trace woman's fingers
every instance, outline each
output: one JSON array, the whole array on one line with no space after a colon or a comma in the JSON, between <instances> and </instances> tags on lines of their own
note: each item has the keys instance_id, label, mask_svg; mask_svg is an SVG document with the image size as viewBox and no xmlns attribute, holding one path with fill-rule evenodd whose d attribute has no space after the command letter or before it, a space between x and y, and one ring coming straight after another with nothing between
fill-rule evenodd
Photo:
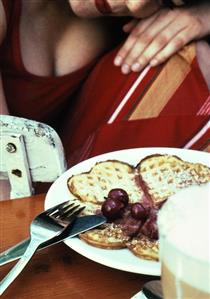
<instances>
[{"instance_id":1,"label":"woman's fingers","mask_svg":"<svg viewBox=\"0 0 210 299\"><path fill-rule=\"evenodd\" d=\"M139 71L142 67L142 65L145 65L145 55L143 55L148 47L158 35L161 32L172 22L175 17L175 15L168 11L166 12L168 17L164 17L163 13L157 14L153 17L150 18L145 21L141 21L133 30L125 43L118 53L117 57L121 57L122 72L126 74L131 70L131 66L134 65L134 70ZM161 37L160 37L157 42L158 44ZM137 59L141 56L141 59Z\"/></svg>"},{"instance_id":2,"label":"woman's fingers","mask_svg":"<svg viewBox=\"0 0 210 299\"><path fill-rule=\"evenodd\" d=\"M177 9L172 11L168 10L164 10L145 20L140 21L131 32L127 40L118 53L119 60L117 65L120 65L122 72L126 74L131 71L139 71L144 68L147 64L156 65L162 63L192 40L199 38L202 32L202 23L198 17L198 13L189 9Z\"/></svg>"},{"instance_id":3,"label":"woman's fingers","mask_svg":"<svg viewBox=\"0 0 210 299\"><path fill-rule=\"evenodd\" d=\"M117 54L115 60L114 59L114 64L117 66L121 66L124 60L128 57L129 53L133 47L137 40L139 40L139 37L141 33L147 30L157 17L157 15L156 15L144 20L138 20L135 27L132 30L126 41L123 45L122 47Z\"/></svg>"},{"instance_id":4,"label":"woman's fingers","mask_svg":"<svg viewBox=\"0 0 210 299\"><path fill-rule=\"evenodd\" d=\"M153 57L149 62L151 66L155 66L160 64L166 61L173 55L179 51L181 49L187 44L194 39L194 33L190 27L187 27L184 29L172 38L169 43L167 43L165 47L154 56Z\"/></svg>"},{"instance_id":5,"label":"woman's fingers","mask_svg":"<svg viewBox=\"0 0 210 299\"><path fill-rule=\"evenodd\" d=\"M183 16L185 17L179 20L182 22L177 22L177 20L173 21L177 23L172 27L176 27L178 28L177 24L179 23L182 24L182 29L178 31L177 32L170 40L161 51L157 52L150 61L149 60L150 65L154 66L164 62L181 49L187 44L193 40L197 39L200 37L202 30L202 25L199 20L192 15L187 13ZM173 30L171 27L171 31Z\"/></svg>"},{"instance_id":6,"label":"woman's fingers","mask_svg":"<svg viewBox=\"0 0 210 299\"><path fill-rule=\"evenodd\" d=\"M144 50L139 56L132 56L132 51L130 54L131 57L128 57L129 61L125 60L125 63L129 63L131 66L131 70L136 72L139 71L152 61L151 60L161 52L171 41L172 40L184 29L183 25L179 24L176 25L178 26L174 26L174 22L172 22L162 31L156 36L153 40Z\"/></svg>"}]
</instances>

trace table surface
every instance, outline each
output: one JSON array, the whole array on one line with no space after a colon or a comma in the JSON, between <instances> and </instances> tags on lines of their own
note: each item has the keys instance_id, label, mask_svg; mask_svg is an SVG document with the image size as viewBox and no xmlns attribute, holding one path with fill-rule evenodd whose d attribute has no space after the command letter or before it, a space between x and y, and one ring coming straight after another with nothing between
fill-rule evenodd
<instances>
[{"instance_id":1,"label":"table surface","mask_svg":"<svg viewBox=\"0 0 210 299\"><path fill-rule=\"evenodd\" d=\"M90 260L78 254L62 243L50 247L36 253L30 262L23 271L2 296L2 299L33 299L38 298L43 299L52 298L66 299L64 298L78 299L91 298L104 299L108 298L127 299L132 297L135 293L139 291L145 282L154 278L154 277L131 273L118 270L107 267ZM0 252L28 237L28 231L30 223L35 216L43 210L45 194L20 199L1 201L0 204ZM0 280L4 277L15 263L15 262L0 267Z\"/></svg>"}]
</instances>

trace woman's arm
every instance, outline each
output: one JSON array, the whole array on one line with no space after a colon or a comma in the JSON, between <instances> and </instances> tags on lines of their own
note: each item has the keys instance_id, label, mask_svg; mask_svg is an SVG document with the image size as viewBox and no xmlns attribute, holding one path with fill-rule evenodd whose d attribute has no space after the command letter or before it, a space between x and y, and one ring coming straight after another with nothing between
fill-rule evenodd
<instances>
[{"instance_id":1,"label":"woman's arm","mask_svg":"<svg viewBox=\"0 0 210 299\"><path fill-rule=\"evenodd\" d=\"M162 9L146 19L142 20L135 20L125 26L124 30L131 33L117 55L114 62L116 66L121 66L122 72L126 74L131 71L139 71L144 68L147 64L151 64L153 66L160 64L166 61L166 60L192 40L198 40L210 34L210 4L207 0L206 3L200 3L191 7L174 8L173 10L169 9Z\"/></svg>"},{"instance_id":2,"label":"woman's arm","mask_svg":"<svg viewBox=\"0 0 210 299\"><path fill-rule=\"evenodd\" d=\"M6 18L2 2L0 0L0 47L4 38L6 30ZM0 114L9 114L8 109L5 98L2 82L1 73L0 71Z\"/></svg>"}]
</instances>

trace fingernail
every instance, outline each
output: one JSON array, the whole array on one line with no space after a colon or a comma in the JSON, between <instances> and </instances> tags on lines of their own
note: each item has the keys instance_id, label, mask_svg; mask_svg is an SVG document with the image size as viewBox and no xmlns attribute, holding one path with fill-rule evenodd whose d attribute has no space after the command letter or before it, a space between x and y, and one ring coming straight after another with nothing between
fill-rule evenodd
<instances>
[{"instance_id":1,"label":"fingernail","mask_svg":"<svg viewBox=\"0 0 210 299\"><path fill-rule=\"evenodd\" d=\"M116 56L116 58L114 60L114 65L119 66L122 64L122 57L118 56Z\"/></svg>"},{"instance_id":2,"label":"fingernail","mask_svg":"<svg viewBox=\"0 0 210 299\"><path fill-rule=\"evenodd\" d=\"M151 67L152 66L156 66L158 64L158 60L156 59L152 59L150 62Z\"/></svg>"},{"instance_id":3,"label":"fingernail","mask_svg":"<svg viewBox=\"0 0 210 299\"><path fill-rule=\"evenodd\" d=\"M141 65L138 63L134 63L131 68L133 70L131 71L137 72L141 70Z\"/></svg>"},{"instance_id":4,"label":"fingernail","mask_svg":"<svg viewBox=\"0 0 210 299\"><path fill-rule=\"evenodd\" d=\"M122 68L121 69L122 73L124 74L128 74L130 71L130 66L126 64L123 64Z\"/></svg>"}]
</instances>

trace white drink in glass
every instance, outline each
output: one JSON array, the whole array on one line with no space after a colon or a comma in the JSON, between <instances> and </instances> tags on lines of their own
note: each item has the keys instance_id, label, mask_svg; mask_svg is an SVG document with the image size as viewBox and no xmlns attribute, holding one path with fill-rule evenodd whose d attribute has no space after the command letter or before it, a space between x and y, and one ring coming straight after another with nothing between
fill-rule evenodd
<instances>
[{"instance_id":1,"label":"white drink in glass","mask_svg":"<svg viewBox=\"0 0 210 299\"><path fill-rule=\"evenodd\" d=\"M164 299L210 299L210 183L200 186L195 186L187 188L170 197L158 213L158 222L160 245L161 275Z\"/></svg>"}]
</instances>

